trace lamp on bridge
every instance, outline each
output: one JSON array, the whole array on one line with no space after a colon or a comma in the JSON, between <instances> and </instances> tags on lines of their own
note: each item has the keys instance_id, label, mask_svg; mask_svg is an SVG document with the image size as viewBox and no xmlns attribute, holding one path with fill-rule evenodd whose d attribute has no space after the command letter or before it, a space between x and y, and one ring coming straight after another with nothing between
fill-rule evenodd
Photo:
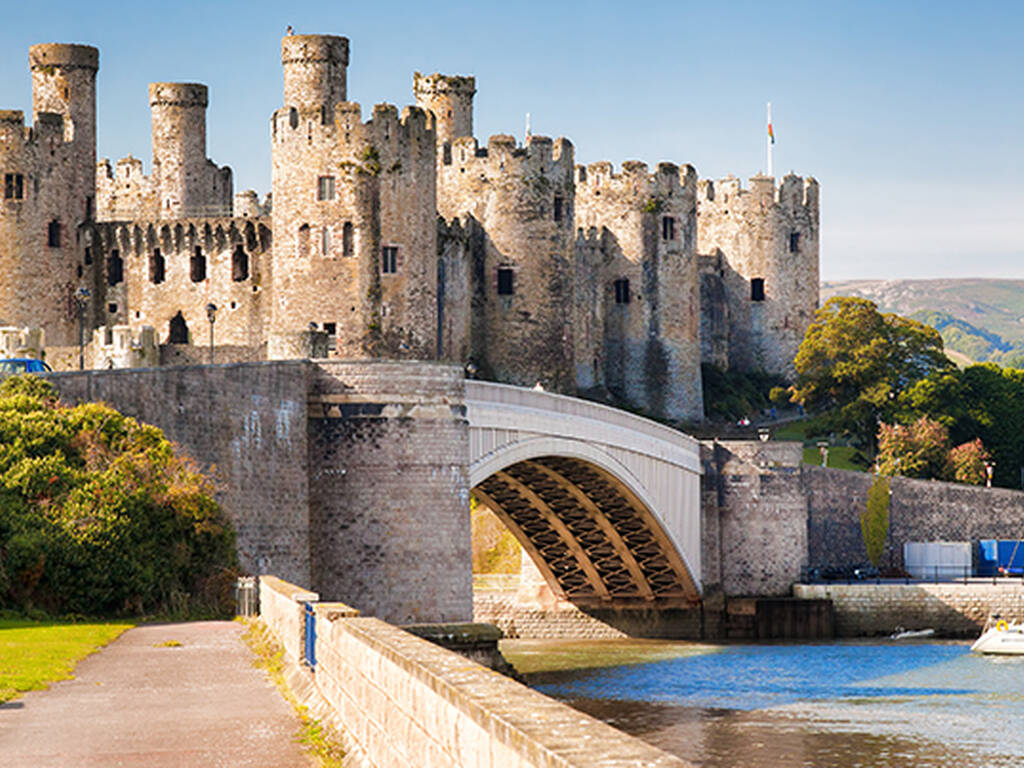
<instances>
[{"instance_id":1,"label":"lamp on bridge","mask_svg":"<svg viewBox=\"0 0 1024 768\"><path fill-rule=\"evenodd\" d=\"M758 428L758 436L761 442L767 442L770 438L770 429L763 427Z\"/></svg>"},{"instance_id":2,"label":"lamp on bridge","mask_svg":"<svg viewBox=\"0 0 1024 768\"><path fill-rule=\"evenodd\" d=\"M208 303L206 307L206 311L210 326L209 343L209 363L214 364L214 326L216 313L218 308L214 303Z\"/></svg>"},{"instance_id":3,"label":"lamp on bridge","mask_svg":"<svg viewBox=\"0 0 1024 768\"><path fill-rule=\"evenodd\" d=\"M990 460L984 462L985 469L986 473L986 487L991 489L992 485L992 479L995 462Z\"/></svg>"}]
</instances>

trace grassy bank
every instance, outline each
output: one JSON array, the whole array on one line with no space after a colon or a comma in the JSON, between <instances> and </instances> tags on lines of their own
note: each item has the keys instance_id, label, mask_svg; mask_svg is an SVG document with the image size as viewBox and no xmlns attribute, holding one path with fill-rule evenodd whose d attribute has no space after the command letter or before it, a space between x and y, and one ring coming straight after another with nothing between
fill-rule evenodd
<instances>
[{"instance_id":1,"label":"grassy bank","mask_svg":"<svg viewBox=\"0 0 1024 768\"><path fill-rule=\"evenodd\" d=\"M821 459L818 441L829 441L829 431L820 416L780 424L772 429L772 440L803 442L803 460L804 464L821 465ZM828 449L828 467L858 471L867 471L869 464L856 446L842 445L831 445Z\"/></svg>"},{"instance_id":2,"label":"grassy bank","mask_svg":"<svg viewBox=\"0 0 1024 768\"><path fill-rule=\"evenodd\" d=\"M130 623L38 621L0 618L0 702L10 700L27 691L45 689L53 682L73 678L72 672L79 661L107 644L134 625Z\"/></svg>"}]
</instances>

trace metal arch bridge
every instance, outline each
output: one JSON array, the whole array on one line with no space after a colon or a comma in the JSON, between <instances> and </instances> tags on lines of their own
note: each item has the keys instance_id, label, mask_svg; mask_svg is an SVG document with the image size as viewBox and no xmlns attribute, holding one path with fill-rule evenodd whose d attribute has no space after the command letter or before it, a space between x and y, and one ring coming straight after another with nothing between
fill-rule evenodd
<instances>
[{"instance_id":1,"label":"metal arch bridge","mask_svg":"<svg viewBox=\"0 0 1024 768\"><path fill-rule=\"evenodd\" d=\"M684 607L700 600L701 549L700 466L699 443L685 434L624 411L573 398L530 389L476 381L465 382L470 449L470 484L474 495L496 513L532 557L554 594L583 607Z\"/></svg>"}]
</instances>

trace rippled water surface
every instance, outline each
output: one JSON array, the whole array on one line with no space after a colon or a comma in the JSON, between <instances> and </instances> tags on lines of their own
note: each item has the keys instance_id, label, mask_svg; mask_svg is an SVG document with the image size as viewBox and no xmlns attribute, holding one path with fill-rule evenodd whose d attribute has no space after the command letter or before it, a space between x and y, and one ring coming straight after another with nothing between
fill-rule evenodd
<instances>
[{"instance_id":1,"label":"rippled water surface","mask_svg":"<svg viewBox=\"0 0 1024 768\"><path fill-rule=\"evenodd\" d=\"M533 687L695 763L708 767L856 766L993 768L1024 765L1024 657L988 657L970 654L966 644L934 642L906 644L866 642L806 645L676 646L682 656L646 663L530 674L527 680ZM566 642L530 643L533 668L543 668L544 653L561 659L567 652ZM638 658L654 648L649 644L638 649Z\"/></svg>"}]
</instances>

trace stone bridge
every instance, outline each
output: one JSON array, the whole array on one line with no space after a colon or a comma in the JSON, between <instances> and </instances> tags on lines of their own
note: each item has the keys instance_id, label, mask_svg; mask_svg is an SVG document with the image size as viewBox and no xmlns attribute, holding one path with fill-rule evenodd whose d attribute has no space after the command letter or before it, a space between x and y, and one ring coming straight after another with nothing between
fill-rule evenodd
<instances>
[{"instance_id":1,"label":"stone bridge","mask_svg":"<svg viewBox=\"0 0 1024 768\"><path fill-rule=\"evenodd\" d=\"M546 392L477 381L466 381L466 405L469 428L469 480L473 495L496 513L531 556L554 593L584 608L686 607L698 600L701 568L700 463L698 441L675 430L621 410Z\"/></svg>"},{"instance_id":2,"label":"stone bridge","mask_svg":"<svg viewBox=\"0 0 1024 768\"><path fill-rule=\"evenodd\" d=\"M614 608L684 609L699 601L702 569L699 447L689 436L628 413L570 397L465 379L461 367L423 362L317 360L64 373L52 375L64 400L104 400L125 413L163 428L170 438L219 476L220 501L236 523L240 565L252 573L275 573L295 583L310 584L326 600L341 600L390 622L463 621L473 619L469 500L471 492L495 511L534 558L554 593L586 609Z\"/></svg>"}]
</instances>

